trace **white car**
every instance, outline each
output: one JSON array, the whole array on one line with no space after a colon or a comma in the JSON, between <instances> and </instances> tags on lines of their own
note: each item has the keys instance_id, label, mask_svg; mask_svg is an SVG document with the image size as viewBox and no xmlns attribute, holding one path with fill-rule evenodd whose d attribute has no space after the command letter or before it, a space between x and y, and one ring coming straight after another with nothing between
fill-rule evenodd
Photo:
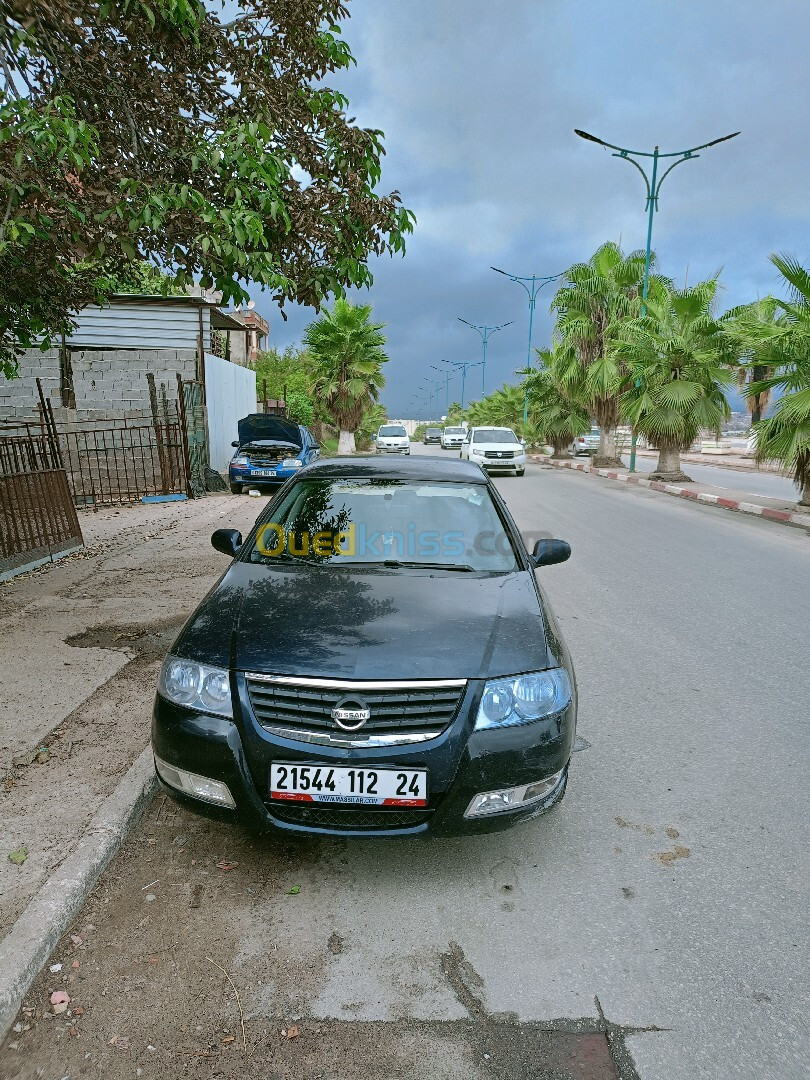
<instances>
[{"instance_id":1,"label":"white car","mask_svg":"<svg viewBox=\"0 0 810 1080\"><path fill-rule=\"evenodd\" d=\"M570 445L569 450L570 454L575 457L584 454L591 456L595 455L598 451L601 433L599 427L592 427L588 433L576 437Z\"/></svg>"},{"instance_id":2,"label":"white car","mask_svg":"<svg viewBox=\"0 0 810 1080\"><path fill-rule=\"evenodd\" d=\"M376 453L396 453L410 455L410 440L404 426L399 424L380 425L375 442Z\"/></svg>"},{"instance_id":3,"label":"white car","mask_svg":"<svg viewBox=\"0 0 810 1080\"><path fill-rule=\"evenodd\" d=\"M459 448L463 443L467 433L465 428L458 426L447 426L443 428L440 442L443 449Z\"/></svg>"},{"instance_id":4,"label":"white car","mask_svg":"<svg viewBox=\"0 0 810 1080\"><path fill-rule=\"evenodd\" d=\"M526 457L524 446L511 428L497 427L475 427L469 429L460 451L460 457L474 462L486 471L513 471L517 477L525 474Z\"/></svg>"}]
</instances>

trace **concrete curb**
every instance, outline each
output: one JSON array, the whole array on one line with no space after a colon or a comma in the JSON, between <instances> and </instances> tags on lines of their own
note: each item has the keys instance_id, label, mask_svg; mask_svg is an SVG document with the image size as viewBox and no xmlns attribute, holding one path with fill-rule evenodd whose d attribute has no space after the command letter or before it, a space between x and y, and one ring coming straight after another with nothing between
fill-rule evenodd
<instances>
[{"instance_id":1,"label":"concrete curb","mask_svg":"<svg viewBox=\"0 0 810 1080\"><path fill-rule=\"evenodd\" d=\"M786 525L803 529L810 535L810 513L806 514L779 510L753 503L724 498L714 494L672 484L651 480L634 475L606 469L594 469L583 463L556 460L540 455L530 455L530 460L556 468L561 468L593 475L612 480L636 485L658 491L674 496L736 512L754 515Z\"/></svg>"},{"instance_id":2,"label":"concrete curb","mask_svg":"<svg viewBox=\"0 0 810 1080\"><path fill-rule=\"evenodd\" d=\"M102 873L150 801L156 789L152 749L150 744L142 752L91 820L77 847L56 870L22 912L0 944L0 1040L4 1037L15 1021L23 999L62 935L66 932Z\"/></svg>"}]
</instances>

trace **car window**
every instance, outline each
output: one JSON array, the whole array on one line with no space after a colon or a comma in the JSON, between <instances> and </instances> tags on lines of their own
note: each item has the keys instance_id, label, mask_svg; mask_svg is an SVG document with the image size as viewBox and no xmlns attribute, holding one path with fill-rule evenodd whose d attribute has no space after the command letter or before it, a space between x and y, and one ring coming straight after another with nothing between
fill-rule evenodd
<instances>
[{"instance_id":1,"label":"car window","mask_svg":"<svg viewBox=\"0 0 810 1080\"><path fill-rule=\"evenodd\" d=\"M445 427L445 434L451 434L456 435L461 434L465 434L465 429L461 427Z\"/></svg>"},{"instance_id":2,"label":"car window","mask_svg":"<svg viewBox=\"0 0 810 1080\"><path fill-rule=\"evenodd\" d=\"M518 439L513 431L508 429L501 429L475 430L473 437L473 442L478 443L517 443Z\"/></svg>"},{"instance_id":3,"label":"car window","mask_svg":"<svg viewBox=\"0 0 810 1080\"><path fill-rule=\"evenodd\" d=\"M368 479L302 479L294 483L281 502L259 520L255 535L242 557L254 563L301 562L339 566L396 563L467 568L482 573L505 573L518 569L516 554L490 493L484 485L475 484Z\"/></svg>"},{"instance_id":4,"label":"car window","mask_svg":"<svg viewBox=\"0 0 810 1080\"><path fill-rule=\"evenodd\" d=\"M404 426L396 425L388 425L380 427L378 435L382 437L403 437L407 434Z\"/></svg>"}]
</instances>

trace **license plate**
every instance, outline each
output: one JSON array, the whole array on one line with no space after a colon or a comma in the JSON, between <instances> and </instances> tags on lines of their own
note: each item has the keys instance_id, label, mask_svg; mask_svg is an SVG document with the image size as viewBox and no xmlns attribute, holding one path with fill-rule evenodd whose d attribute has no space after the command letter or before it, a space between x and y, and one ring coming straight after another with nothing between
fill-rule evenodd
<instances>
[{"instance_id":1,"label":"license plate","mask_svg":"<svg viewBox=\"0 0 810 1080\"><path fill-rule=\"evenodd\" d=\"M341 767L272 763L270 779L270 797L275 800L401 807L423 807L427 805L427 772L423 770Z\"/></svg>"},{"instance_id":2,"label":"license plate","mask_svg":"<svg viewBox=\"0 0 810 1080\"><path fill-rule=\"evenodd\" d=\"M258 477L268 477L276 475L276 469L253 469L249 476Z\"/></svg>"}]
</instances>

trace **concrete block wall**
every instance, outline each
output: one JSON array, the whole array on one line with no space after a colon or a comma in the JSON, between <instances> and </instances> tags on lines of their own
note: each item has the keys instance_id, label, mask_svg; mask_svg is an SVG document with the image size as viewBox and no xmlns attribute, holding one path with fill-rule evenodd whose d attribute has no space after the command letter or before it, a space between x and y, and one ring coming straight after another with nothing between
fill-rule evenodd
<instances>
[{"instance_id":1,"label":"concrete block wall","mask_svg":"<svg viewBox=\"0 0 810 1080\"><path fill-rule=\"evenodd\" d=\"M70 350L76 409L64 409L60 391L59 350L51 349L46 352L27 350L20 359L19 377L10 380L0 377L0 420L10 421L35 418L40 410L35 378L40 377L46 397L50 398L57 420L101 420L131 412L148 412L150 408L147 373L154 375L159 397L162 384L170 401L176 400L176 376L179 372L183 379L193 379L195 375L195 349L162 349Z\"/></svg>"},{"instance_id":2,"label":"concrete block wall","mask_svg":"<svg viewBox=\"0 0 810 1080\"><path fill-rule=\"evenodd\" d=\"M148 412L150 407L147 374L153 374L160 401L161 386L165 386L167 398L173 402L177 396L176 377L178 373L185 379L193 379L195 375L195 351L191 349L142 349L120 350L73 350L71 356L77 418L85 419L84 413L106 411L114 415L136 411Z\"/></svg>"},{"instance_id":3,"label":"concrete block wall","mask_svg":"<svg viewBox=\"0 0 810 1080\"><path fill-rule=\"evenodd\" d=\"M35 350L27 350L20 359L19 376L13 379L7 379L0 374L0 420L14 421L18 419L29 419L38 415L39 401L35 378L40 378L45 396L50 399L54 407L61 405L59 354L58 348L45 351Z\"/></svg>"}]
</instances>

